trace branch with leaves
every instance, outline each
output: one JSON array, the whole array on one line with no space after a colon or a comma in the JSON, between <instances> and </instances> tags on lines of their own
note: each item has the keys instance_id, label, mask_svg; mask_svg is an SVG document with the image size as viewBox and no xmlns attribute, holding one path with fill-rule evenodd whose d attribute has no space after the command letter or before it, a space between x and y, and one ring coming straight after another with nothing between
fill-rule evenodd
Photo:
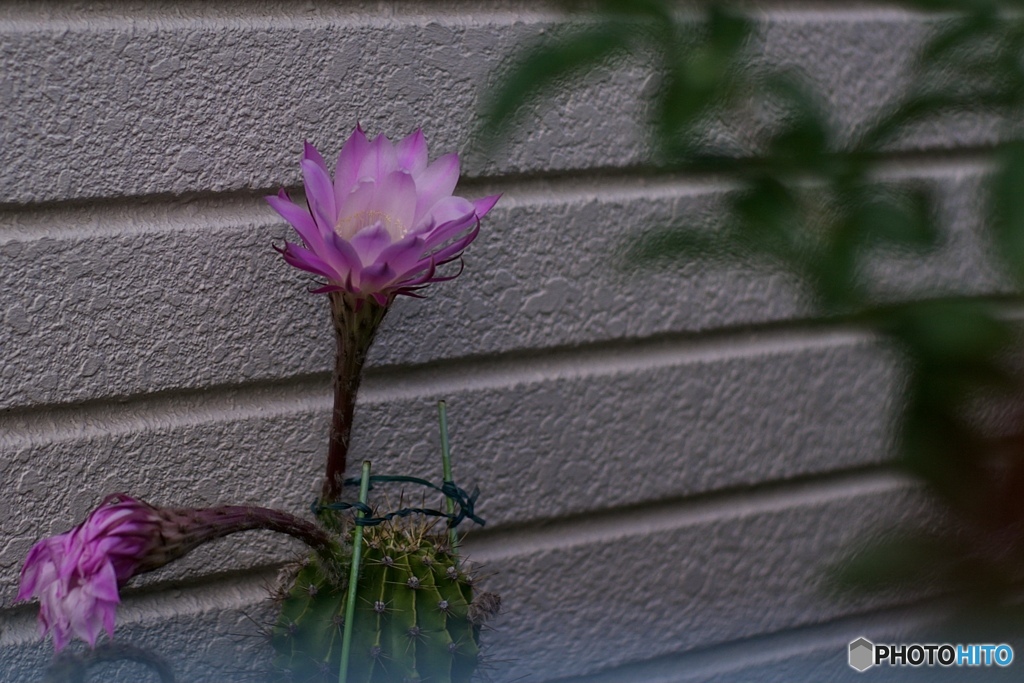
<instances>
[{"instance_id":1,"label":"branch with leaves","mask_svg":"<svg viewBox=\"0 0 1024 683\"><path fill-rule=\"evenodd\" d=\"M699 14L681 14L673 3L659 0L602 0L595 3L565 2L567 17L580 23L578 30L529 48L491 95L483 113L481 140L490 145L530 106L544 107L541 98L555 86L607 65L610 58L634 51L657 54L654 71L661 83L650 104L649 130L654 163L665 172L712 172L729 178L737 188L725 198L718 231L678 224L651 230L631 252L632 265L699 259L764 264L793 274L812 296L816 313L826 322L851 322L871 330L901 353L906 373L899 419L897 466L925 484L949 512L950 525L926 537L915 535L863 552L844 565L843 577L856 585L877 584L883 578L913 579L939 576L955 588L997 597L1017 591L1024 562L1024 421L1018 420L995 433L977 418L979 397L1002 400L1020 395L1023 377L1008 360L1020 341L1003 305L1014 297L908 297L900 291L883 292L867 278L866 259L881 247L924 255L937 246L941 236L936 198L923 183L885 181L880 171L888 151L923 122L966 112L998 117L1003 123L1000 143L991 148L992 170L987 178L988 232L1001 268L1024 285L1024 133L1017 125L1024 102L1024 20L1017 5L966 0L921 0L910 4L933 29L921 49L909 85L852 139L832 127L824 97L798 72L752 61L750 46L757 27L738 5L717 2L705 5ZM744 156L721 154L708 131L755 108L782 112L762 133L753 152Z\"/></svg>"}]
</instances>

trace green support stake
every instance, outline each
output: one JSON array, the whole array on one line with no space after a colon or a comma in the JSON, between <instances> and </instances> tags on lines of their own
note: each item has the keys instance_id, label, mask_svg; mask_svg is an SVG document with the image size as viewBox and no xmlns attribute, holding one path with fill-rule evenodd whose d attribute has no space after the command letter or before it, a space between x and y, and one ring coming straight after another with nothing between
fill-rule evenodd
<instances>
[{"instance_id":1,"label":"green support stake","mask_svg":"<svg viewBox=\"0 0 1024 683\"><path fill-rule=\"evenodd\" d=\"M362 551L363 525L356 524L354 532L353 548L343 633L342 648L339 675L339 683L347 683L348 665L349 663L354 615ZM359 502L366 505L368 498L371 465L370 461L364 461L362 465L360 487ZM367 515L363 510L359 510L357 514L358 520L363 518Z\"/></svg>"},{"instance_id":2,"label":"green support stake","mask_svg":"<svg viewBox=\"0 0 1024 683\"><path fill-rule=\"evenodd\" d=\"M453 477L451 464L447 422L446 403L442 399L438 404L444 483L453 482ZM453 556L458 557L458 537L456 528L449 527L449 539ZM454 516L455 512L454 500L446 496L445 500L447 513Z\"/></svg>"}]
</instances>

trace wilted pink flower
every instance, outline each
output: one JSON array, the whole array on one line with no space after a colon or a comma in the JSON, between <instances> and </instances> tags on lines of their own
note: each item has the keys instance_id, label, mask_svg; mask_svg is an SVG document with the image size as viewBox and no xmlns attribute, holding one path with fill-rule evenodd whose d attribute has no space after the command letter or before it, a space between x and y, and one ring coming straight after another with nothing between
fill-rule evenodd
<instances>
[{"instance_id":1,"label":"wilted pink flower","mask_svg":"<svg viewBox=\"0 0 1024 683\"><path fill-rule=\"evenodd\" d=\"M40 601L40 634L52 631L56 650L62 650L73 634L94 645L101 627L113 636L116 606L119 602L118 586L133 575L159 540L160 516L152 506L123 495L115 495L107 498L82 524L63 534L41 540L30 550L22 570L18 601L38 597Z\"/></svg>"},{"instance_id":2,"label":"wilted pink flower","mask_svg":"<svg viewBox=\"0 0 1024 683\"><path fill-rule=\"evenodd\" d=\"M294 227L304 246L288 243L279 250L289 264L327 278L327 284L316 292L344 292L363 300L370 298L385 307L396 294L410 294L420 287L446 278L437 275L436 267L460 257L464 249L478 235L480 219L494 206L500 196L485 197L474 202L452 195L460 174L459 156L450 153L428 164L426 140L419 130L394 145L382 134L370 143L358 126L339 153L333 181L322 155L307 141L301 165L307 203L306 209L291 202L284 190L266 200Z\"/></svg>"},{"instance_id":3,"label":"wilted pink flower","mask_svg":"<svg viewBox=\"0 0 1024 683\"><path fill-rule=\"evenodd\" d=\"M122 494L109 495L80 525L65 533L39 541L31 548L22 569L18 601L37 597L40 602L40 635L52 632L56 651L63 649L74 634L94 646L101 628L113 637L116 607L120 600L118 588L135 575L161 567L207 541L239 531L265 529L286 533L301 539L322 554L334 553L335 543L326 533L309 523L280 511L248 506L225 506L201 509L159 508Z\"/></svg>"}]
</instances>

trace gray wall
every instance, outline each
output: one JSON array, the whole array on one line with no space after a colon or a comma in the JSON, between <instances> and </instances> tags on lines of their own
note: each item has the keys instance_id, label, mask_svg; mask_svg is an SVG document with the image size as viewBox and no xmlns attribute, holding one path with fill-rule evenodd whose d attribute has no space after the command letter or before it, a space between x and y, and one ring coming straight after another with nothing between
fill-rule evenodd
<instances>
[{"instance_id":1,"label":"gray wall","mask_svg":"<svg viewBox=\"0 0 1024 683\"><path fill-rule=\"evenodd\" d=\"M500 155L464 157L463 196L503 192L457 281L432 287L429 300L398 302L375 347L357 418L355 460L371 456L381 471L438 476L434 401L448 399L458 480L481 487L486 530L474 533L468 546L507 608L487 638L493 681L544 681L593 675L602 681L837 680L848 675L844 645L855 636L895 638L930 617L913 595L838 600L823 593L823 568L871 530L883 529L927 507L913 487L886 468L900 375L892 356L860 330L812 326L804 292L780 274L696 263L632 274L621 267L623 250L645 229L682 216L708 222L726 186L714 177L674 177L639 171L647 151L638 117L652 74L640 60L616 65L531 112ZM32 681L52 650L35 639L34 607L13 605L19 567L33 541L72 526L108 492L127 491L158 504L260 503L303 512L315 493L326 440L331 337L324 300L304 291L310 280L284 264L270 246L290 232L260 196L299 183L298 158L305 137L333 156L355 122L397 138L422 125L434 154L466 149L480 96L515 47L553 28L557 12L526 2L235 2L0 3L0 671L4 680ZM300 548L267 535L252 534L208 546L125 592L117 636L173 658L186 680L251 680L266 663L260 633L273 615L265 596L278 566ZM893 9L776 5L761 14L757 54L795 65L824 88L842 131L854 131L901 83L924 21ZM996 129L990 120L953 119L921 128L892 149L886 174L924 179L942 191L947 234L942 251L922 262L887 256L874 264L879 282L913 292L928 288L979 294L1003 289L977 238L979 183ZM729 149L748 150L757 124L717 133Z\"/></svg>"}]
</instances>

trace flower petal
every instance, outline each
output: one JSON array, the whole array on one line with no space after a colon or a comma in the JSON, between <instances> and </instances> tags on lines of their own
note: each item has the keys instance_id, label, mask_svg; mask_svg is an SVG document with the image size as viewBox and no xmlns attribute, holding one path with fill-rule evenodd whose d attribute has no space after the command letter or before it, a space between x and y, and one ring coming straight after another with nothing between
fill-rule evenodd
<instances>
[{"instance_id":1,"label":"flower petal","mask_svg":"<svg viewBox=\"0 0 1024 683\"><path fill-rule=\"evenodd\" d=\"M418 268L419 276L411 279L405 278L401 284L403 289L414 288L419 288L419 286L430 282L434 277L436 265L432 259L427 259L424 267L419 269ZM408 294L407 291L402 293Z\"/></svg>"},{"instance_id":2,"label":"flower petal","mask_svg":"<svg viewBox=\"0 0 1024 683\"><path fill-rule=\"evenodd\" d=\"M385 225L394 240L399 240L407 234L412 226L418 199L415 182L409 174L401 171L396 171L387 175L379 185L373 205L373 209L383 214L382 220L386 221Z\"/></svg>"},{"instance_id":3,"label":"flower petal","mask_svg":"<svg viewBox=\"0 0 1024 683\"><path fill-rule=\"evenodd\" d=\"M306 159L301 162L307 201L309 202L313 214L318 220L321 227L326 230L332 229L337 220L338 213L333 186L327 173L314 161Z\"/></svg>"},{"instance_id":4,"label":"flower petal","mask_svg":"<svg viewBox=\"0 0 1024 683\"><path fill-rule=\"evenodd\" d=\"M374 263L363 270L363 289L380 291L387 285L392 283L395 279L397 275L394 270L390 268L387 263Z\"/></svg>"},{"instance_id":5,"label":"flower petal","mask_svg":"<svg viewBox=\"0 0 1024 683\"><path fill-rule=\"evenodd\" d=\"M409 172L414 175L421 173L427 166L428 158L427 145L421 128L417 130L396 144L396 151L398 167Z\"/></svg>"},{"instance_id":6,"label":"flower petal","mask_svg":"<svg viewBox=\"0 0 1024 683\"><path fill-rule=\"evenodd\" d=\"M277 195L269 195L264 198L275 211L279 213L296 231L307 247L316 250L322 249L324 243L320 230L308 210L301 207L291 201L286 192L282 189Z\"/></svg>"},{"instance_id":7,"label":"flower petal","mask_svg":"<svg viewBox=\"0 0 1024 683\"><path fill-rule=\"evenodd\" d=\"M489 212L501 197L503 194L498 194L479 199L474 201L473 204L475 208L477 217L482 218Z\"/></svg>"},{"instance_id":8,"label":"flower petal","mask_svg":"<svg viewBox=\"0 0 1024 683\"><path fill-rule=\"evenodd\" d=\"M50 584L56 577L60 555L54 552L61 545L58 539L52 538L45 538L33 545L28 554L20 574L20 583L16 601L26 600L39 593L40 584Z\"/></svg>"},{"instance_id":9,"label":"flower petal","mask_svg":"<svg viewBox=\"0 0 1024 683\"><path fill-rule=\"evenodd\" d=\"M430 253L430 257L436 261L437 265L441 265L459 257L466 247L478 236L480 227L479 221L477 221L474 227L470 232L456 240L450 244Z\"/></svg>"},{"instance_id":10,"label":"flower petal","mask_svg":"<svg viewBox=\"0 0 1024 683\"><path fill-rule=\"evenodd\" d=\"M369 178L360 181L356 184L341 206L337 220L331 229L344 239L351 240L355 234L372 223L368 218L371 209L377 192L377 179Z\"/></svg>"},{"instance_id":11,"label":"flower petal","mask_svg":"<svg viewBox=\"0 0 1024 683\"><path fill-rule=\"evenodd\" d=\"M301 247L287 242L284 248L279 248L275 247L282 255L286 262L295 267L327 278L333 280L338 278L339 274L334 272L327 263L311 252Z\"/></svg>"},{"instance_id":12,"label":"flower petal","mask_svg":"<svg viewBox=\"0 0 1024 683\"><path fill-rule=\"evenodd\" d=\"M111 564L108 562L102 566L98 572L93 575L92 579L88 585L90 593L97 598L109 602L118 603L120 600L118 590L118 579L114 570Z\"/></svg>"},{"instance_id":13,"label":"flower petal","mask_svg":"<svg viewBox=\"0 0 1024 683\"><path fill-rule=\"evenodd\" d=\"M414 177L419 197L416 212L417 221L433 207L439 200L452 194L459 178L460 166L458 155L453 153L443 156L425 168L423 172Z\"/></svg>"},{"instance_id":14,"label":"flower petal","mask_svg":"<svg viewBox=\"0 0 1024 683\"><path fill-rule=\"evenodd\" d=\"M429 213L434 222L437 227L458 219L464 220L468 217L475 216L475 205L462 197L454 196L444 198L436 203Z\"/></svg>"},{"instance_id":15,"label":"flower petal","mask_svg":"<svg viewBox=\"0 0 1024 683\"><path fill-rule=\"evenodd\" d=\"M465 232L470 230L475 226L479 226L480 222L473 211L471 211L439 225L432 230L425 236L427 252L432 252L442 245L451 240L459 237Z\"/></svg>"},{"instance_id":16,"label":"flower petal","mask_svg":"<svg viewBox=\"0 0 1024 683\"><path fill-rule=\"evenodd\" d=\"M360 170L360 177L368 176L378 178L382 177L397 170L397 159L394 146L385 135L381 134L371 143L371 148Z\"/></svg>"},{"instance_id":17,"label":"flower petal","mask_svg":"<svg viewBox=\"0 0 1024 683\"><path fill-rule=\"evenodd\" d=\"M304 143L303 159L312 162L321 168L325 175L329 175L329 171L324 159L316 147L307 140Z\"/></svg>"},{"instance_id":18,"label":"flower petal","mask_svg":"<svg viewBox=\"0 0 1024 683\"><path fill-rule=\"evenodd\" d=\"M344 286L333 284L330 284L319 287L308 289L309 293L318 294L337 292L344 292L349 291Z\"/></svg>"},{"instance_id":19,"label":"flower petal","mask_svg":"<svg viewBox=\"0 0 1024 683\"><path fill-rule=\"evenodd\" d=\"M97 601L82 588L76 588L71 591L65 602L64 609L69 618L71 629L74 633L89 643L90 647L94 647L102 624L102 618L99 613Z\"/></svg>"},{"instance_id":20,"label":"flower petal","mask_svg":"<svg viewBox=\"0 0 1024 683\"><path fill-rule=\"evenodd\" d=\"M420 235L410 235L390 245L377 256L377 263L385 263L398 274L397 277L404 278L411 274L423 255L425 247L425 241Z\"/></svg>"},{"instance_id":21,"label":"flower petal","mask_svg":"<svg viewBox=\"0 0 1024 683\"><path fill-rule=\"evenodd\" d=\"M63 624L55 623L53 624L47 624L46 629L48 630L52 628L55 651L59 653L69 643L71 631L69 627Z\"/></svg>"},{"instance_id":22,"label":"flower petal","mask_svg":"<svg viewBox=\"0 0 1024 683\"><path fill-rule=\"evenodd\" d=\"M361 262L365 267L373 264L379 254L392 242L391 235L381 222L377 222L363 229L353 237L350 243L359 256Z\"/></svg>"},{"instance_id":23,"label":"flower petal","mask_svg":"<svg viewBox=\"0 0 1024 683\"><path fill-rule=\"evenodd\" d=\"M357 126L343 146L338 156L334 184L337 206L341 209L345 200L359 179L359 171L370 151L370 144L360 126Z\"/></svg>"}]
</instances>

